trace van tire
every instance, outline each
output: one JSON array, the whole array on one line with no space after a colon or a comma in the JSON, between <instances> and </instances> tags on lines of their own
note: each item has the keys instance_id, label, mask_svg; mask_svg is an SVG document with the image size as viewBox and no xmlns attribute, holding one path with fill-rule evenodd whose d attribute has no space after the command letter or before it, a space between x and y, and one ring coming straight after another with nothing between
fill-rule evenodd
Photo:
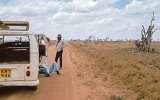
<instances>
[{"instance_id":1,"label":"van tire","mask_svg":"<svg viewBox=\"0 0 160 100\"><path fill-rule=\"evenodd\" d=\"M39 86L31 86L30 89L34 91L36 91L38 87Z\"/></svg>"}]
</instances>

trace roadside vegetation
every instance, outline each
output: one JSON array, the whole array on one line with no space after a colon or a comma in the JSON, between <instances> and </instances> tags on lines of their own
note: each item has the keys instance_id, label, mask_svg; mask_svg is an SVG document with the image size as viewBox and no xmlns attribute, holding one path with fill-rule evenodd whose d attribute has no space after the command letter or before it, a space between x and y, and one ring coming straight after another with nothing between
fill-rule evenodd
<instances>
[{"instance_id":1,"label":"roadside vegetation","mask_svg":"<svg viewBox=\"0 0 160 100\"><path fill-rule=\"evenodd\" d=\"M115 100L149 100L159 100L160 98L160 51L159 53L160 44L158 43L152 43L151 47L155 48L156 52L150 53L142 53L136 52L135 46L133 42L103 42L97 43L99 42L83 41L72 41L68 44L70 44L70 50L73 63L77 65L77 77L78 77L83 80L83 79L87 77L87 79L91 81L84 83L84 84L89 86L96 89L99 94L97 94L97 97L100 96L102 100L110 100L108 99ZM106 95L106 92L109 86L111 86L115 87L115 88L110 87L110 93ZM111 83L109 83L110 81L113 85L106 85ZM117 89L121 91L114 91L114 88L116 90ZM102 88L101 90L102 86L104 86L103 89ZM77 60L74 59L76 58Z\"/></svg>"}]
</instances>

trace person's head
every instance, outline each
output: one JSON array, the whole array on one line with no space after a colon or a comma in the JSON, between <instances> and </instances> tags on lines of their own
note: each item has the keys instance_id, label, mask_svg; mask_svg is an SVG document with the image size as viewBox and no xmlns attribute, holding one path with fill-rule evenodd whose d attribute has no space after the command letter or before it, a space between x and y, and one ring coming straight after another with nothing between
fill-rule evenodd
<instances>
[{"instance_id":1,"label":"person's head","mask_svg":"<svg viewBox=\"0 0 160 100\"><path fill-rule=\"evenodd\" d=\"M58 34L57 39L60 40L61 40L62 37L61 34Z\"/></svg>"}]
</instances>

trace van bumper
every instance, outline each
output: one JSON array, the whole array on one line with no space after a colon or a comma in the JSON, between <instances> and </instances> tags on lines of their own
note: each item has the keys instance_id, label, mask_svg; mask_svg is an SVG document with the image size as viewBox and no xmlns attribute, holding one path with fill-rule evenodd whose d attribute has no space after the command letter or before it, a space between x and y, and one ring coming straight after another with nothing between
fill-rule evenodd
<instances>
[{"instance_id":1,"label":"van bumper","mask_svg":"<svg viewBox=\"0 0 160 100\"><path fill-rule=\"evenodd\" d=\"M4 82L0 82L0 86L37 86L39 84L39 80L34 80L36 81L31 80L33 81L12 81Z\"/></svg>"}]
</instances>

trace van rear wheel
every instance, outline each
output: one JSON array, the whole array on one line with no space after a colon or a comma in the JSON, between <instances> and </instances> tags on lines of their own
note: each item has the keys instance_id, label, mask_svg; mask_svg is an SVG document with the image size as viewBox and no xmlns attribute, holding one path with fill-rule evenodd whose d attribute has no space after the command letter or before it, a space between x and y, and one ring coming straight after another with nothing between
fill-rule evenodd
<instances>
[{"instance_id":1,"label":"van rear wheel","mask_svg":"<svg viewBox=\"0 0 160 100\"><path fill-rule=\"evenodd\" d=\"M39 86L31 86L30 89L34 91L36 91L38 87Z\"/></svg>"}]
</instances>

